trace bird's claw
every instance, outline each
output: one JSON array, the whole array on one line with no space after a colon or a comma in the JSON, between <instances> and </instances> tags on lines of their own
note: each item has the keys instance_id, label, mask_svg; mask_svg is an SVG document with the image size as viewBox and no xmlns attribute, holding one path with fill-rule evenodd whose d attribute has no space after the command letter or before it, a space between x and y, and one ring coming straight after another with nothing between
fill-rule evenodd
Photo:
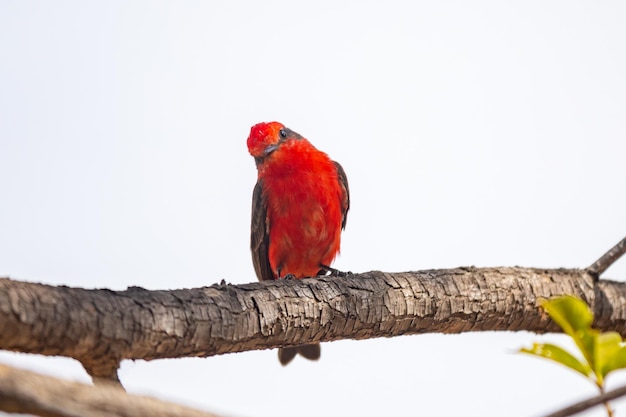
<instances>
[{"instance_id":1,"label":"bird's claw","mask_svg":"<svg viewBox=\"0 0 626 417\"><path fill-rule=\"evenodd\" d=\"M347 277L352 275L354 274L350 271L341 271L337 269L325 265L321 265L322 269L330 273L326 276L335 277Z\"/></svg>"}]
</instances>

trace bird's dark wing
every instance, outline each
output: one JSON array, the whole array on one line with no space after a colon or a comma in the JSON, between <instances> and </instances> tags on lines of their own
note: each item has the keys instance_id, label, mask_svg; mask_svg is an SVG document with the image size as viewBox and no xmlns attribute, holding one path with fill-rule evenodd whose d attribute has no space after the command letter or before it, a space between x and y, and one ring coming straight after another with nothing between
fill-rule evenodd
<instances>
[{"instance_id":1,"label":"bird's dark wing","mask_svg":"<svg viewBox=\"0 0 626 417\"><path fill-rule=\"evenodd\" d=\"M272 271L269 261L268 253L269 245L269 234L267 222L267 205L262 190L262 184L260 179L254 187L252 203L251 230L251 250L253 263L256 274L259 280L272 280L276 279Z\"/></svg>"},{"instance_id":2,"label":"bird's dark wing","mask_svg":"<svg viewBox=\"0 0 626 417\"><path fill-rule=\"evenodd\" d=\"M344 198L342 204L343 214L342 225L342 229L345 229L346 224L347 220L347 216L350 206L350 197L347 176L344 170L341 165L337 161L333 161L337 169L338 177L342 186L344 190Z\"/></svg>"}]
</instances>

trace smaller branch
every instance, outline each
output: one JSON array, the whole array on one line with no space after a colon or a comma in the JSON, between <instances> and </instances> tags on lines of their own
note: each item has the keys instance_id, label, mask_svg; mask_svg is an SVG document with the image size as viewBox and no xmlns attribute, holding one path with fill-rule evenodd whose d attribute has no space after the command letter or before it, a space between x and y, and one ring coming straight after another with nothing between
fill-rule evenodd
<instances>
[{"instance_id":1,"label":"smaller branch","mask_svg":"<svg viewBox=\"0 0 626 417\"><path fill-rule=\"evenodd\" d=\"M120 360L114 358L108 361L104 360L94 363L87 360L80 361L84 368L91 377L95 386L106 385L110 385L122 389L124 389L118 377L117 371L120 365Z\"/></svg>"},{"instance_id":2,"label":"smaller branch","mask_svg":"<svg viewBox=\"0 0 626 417\"><path fill-rule=\"evenodd\" d=\"M597 279L603 273L618 259L626 252L626 237L617 244L607 252L603 255L594 263L587 268L587 271Z\"/></svg>"},{"instance_id":3,"label":"smaller branch","mask_svg":"<svg viewBox=\"0 0 626 417\"><path fill-rule=\"evenodd\" d=\"M624 386L605 393L579 402L560 410L545 416L546 417L567 417L581 412L598 405L602 404L620 397L626 395L626 386Z\"/></svg>"},{"instance_id":4,"label":"smaller branch","mask_svg":"<svg viewBox=\"0 0 626 417\"><path fill-rule=\"evenodd\" d=\"M160 417L216 417L216 415L148 397L125 394L123 390L115 387L103 385L94 387L18 369L4 365L0 365L0 411L11 413L30 414L45 417L141 417L145 416Z\"/></svg>"}]
</instances>

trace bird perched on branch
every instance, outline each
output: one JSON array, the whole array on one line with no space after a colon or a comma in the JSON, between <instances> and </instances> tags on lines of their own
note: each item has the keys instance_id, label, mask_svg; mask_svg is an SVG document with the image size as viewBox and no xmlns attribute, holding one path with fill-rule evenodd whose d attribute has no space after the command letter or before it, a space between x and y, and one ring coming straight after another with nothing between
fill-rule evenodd
<instances>
[{"instance_id":1,"label":"bird perched on branch","mask_svg":"<svg viewBox=\"0 0 626 417\"><path fill-rule=\"evenodd\" d=\"M340 164L330 159L328 155L314 147L308 140L278 122L257 123L251 129L247 142L248 151L254 158L258 172L258 179L253 191L251 229L251 247L254 269L259 280L296 279L340 272L330 267L340 249L341 230L345 228L350 203L347 177ZM282 365L288 364L298 353L308 359L317 360L320 356L320 345L316 344L279 349L279 359Z\"/></svg>"}]
</instances>

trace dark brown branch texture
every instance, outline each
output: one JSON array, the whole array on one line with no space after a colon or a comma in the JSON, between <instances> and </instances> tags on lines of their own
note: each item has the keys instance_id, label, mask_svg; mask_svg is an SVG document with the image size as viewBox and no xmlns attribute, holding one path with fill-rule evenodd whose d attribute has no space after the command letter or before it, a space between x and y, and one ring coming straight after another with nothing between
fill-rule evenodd
<instances>
[{"instance_id":1,"label":"dark brown branch texture","mask_svg":"<svg viewBox=\"0 0 626 417\"><path fill-rule=\"evenodd\" d=\"M603 330L616 330L626 337L626 284L604 280L597 282L589 271L577 269L469 268L398 273L374 271L340 278L326 277L289 281L264 282L239 285L214 285L209 287L168 291L150 291L135 287L125 291L93 290L53 286L0 279L0 349L71 357L80 361L92 376L116 381L116 370L122 359L151 359L196 356L203 357L226 353L344 339L361 339L433 332L452 333L499 330L559 331L538 308L538 300L564 294L577 295L590 304L596 316L596 326Z\"/></svg>"}]
</instances>

